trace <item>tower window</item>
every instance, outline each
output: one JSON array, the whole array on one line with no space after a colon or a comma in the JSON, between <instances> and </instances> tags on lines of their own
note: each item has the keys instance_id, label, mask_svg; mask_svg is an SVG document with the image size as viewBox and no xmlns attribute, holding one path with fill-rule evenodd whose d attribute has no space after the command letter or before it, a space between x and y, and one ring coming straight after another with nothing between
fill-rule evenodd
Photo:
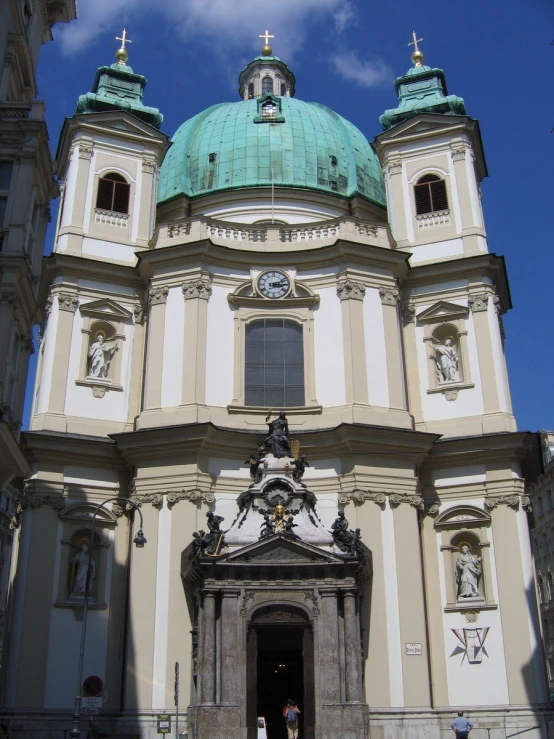
<instances>
[{"instance_id":1,"label":"tower window","mask_svg":"<svg viewBox=\"0 0 554 739\"><path fill-rule=\"evenodd\" d=\"M262 94L271 93L273 93L273 80L271 77L267 76L262 79Z\"/></svg>"},{"instance_id":2,"label":"tower window","mask_svg":"<svg viewBox=\"0 0 554 739\"><path fill-rule=\"evenodd\" d=\"M105 210L128 215L129 209L130 185L126 182L125 178L118 174L114 173L110 173L99 180L96 208L101 210Z\"/></svg>"},{"instance_id":3,"label":"tower window","mask_svg":"<svg viewBox=\"0 0 554 739\"><path fill-rule=\"evenodd\" d=\"M416 214L421 215L449 209L445 181L435 175L425 175L419 179L417 183L414 187L414 191L416 208Z\"/></svg>"},{"instance_id":4,"label":"tower window","mask_svg":"<svg viewBox=\"0 0 554 739\"><path fill-rule=\"evenodd\" d=\"M283 319L263 319L251 322L246 326L245 349L245 405L250 406L277 407L283 408L305 405L304 377L303 327L296 322Z\"/></svg>"},{"instance_id":5,"label":"tower window","mask_svg":"<svg viewBox=\"0 0 554 739\"><path fill-rule=\"evenodd\" d=\"M248 99L253 99L254 97L254 85L251 81L248 86Z\"/></svg>"},{"instance_id":6,"label":"tower window","mask_svg":"<svg viewBox=\"0 0 554 739\"><path fill-rule=\"evenodd\" d=\"M286 96L286 85L283 83L281 83L280 88L280 95L282 96Z\"/></svg>"},{"instance_id":7,"label":"tower window","mask_svg":"<svg viewBox=\"0 0 554 739\"><path fill-rule=\"evenodd\" d=\"M208 156L209 163L215 163L216 161L216 153L210 153Z\"/></svg>"},{"instance_id":8,"label":"tower window","mask_svg":"<svg viewBox=\"0 0 554 739\"><path fill-rule=\"evenodd\" d=\"M336 167L337 165L337 157L333 155L331 155L330 158L330 164L332 167Z\"/></svg>"}]
</instances>

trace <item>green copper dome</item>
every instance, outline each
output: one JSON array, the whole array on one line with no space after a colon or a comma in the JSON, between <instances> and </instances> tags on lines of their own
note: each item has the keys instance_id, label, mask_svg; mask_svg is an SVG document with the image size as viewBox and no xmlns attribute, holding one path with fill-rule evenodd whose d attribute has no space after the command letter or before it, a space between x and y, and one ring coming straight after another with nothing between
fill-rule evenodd
<instances>
[{"instance_id":1,"label":"green copper dome","mask_svg":"<svg viewBox=\"0 0 554 739\"><path fill-rule=\"evenodd\" d=\"M270 94L234 103L223 103L211 107L184 123L177 131L161 168L158 197L159 204L182 195L190 197L231 189L268 186L274 179L275 186L311 189L348 197L360 195L382 206L386 204L381 168L376 154L363 134L352 124L325 106Z\"/></svg>"}]
</instances>

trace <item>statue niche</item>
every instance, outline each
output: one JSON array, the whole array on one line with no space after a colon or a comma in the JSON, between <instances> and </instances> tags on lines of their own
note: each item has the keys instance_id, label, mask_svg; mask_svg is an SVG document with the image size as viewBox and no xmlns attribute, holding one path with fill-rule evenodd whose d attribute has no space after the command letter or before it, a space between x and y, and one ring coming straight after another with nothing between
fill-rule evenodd
<instances>
[{"instance_id":1,"label":"statue niche","mask_svg":"<svg viewBox=\"0 0 554 739\"><path fill-rule=\"evenodd\" d=\"M449 324L438 326L432 334L432 342L431 347L433 351L432 357L435 367L438 386L442 385L462 382L461 366L458 349L459 345L459 338L456 328Z\"/></svg>"},{"instance_id":2,"label":"statue niche","mask_svg":"<svg viewBox=\"0 0 554 739\"><path fill-rule=\"evenodd\" d=\"M454 575L456 586L456 599L458 603L462 603L477 600L483 600L481 581L483 569L483 563L478 540L470 532L464 531L452 538L452 547Z\"/></svg>"},{"instance_id":3,"label":"statue niche","mask_svg":"<svg viewBox=\"0 0 554 739\"><path fill-rule=\"evenodd\" d=\"M100 380L106 382L111 382L109 375L110 364L113 357L118 348L115 338L115 328L110 324L103 321L93 323L90 329L90 340L87 356L87 380Z\"/></svg>"}]
</instances>

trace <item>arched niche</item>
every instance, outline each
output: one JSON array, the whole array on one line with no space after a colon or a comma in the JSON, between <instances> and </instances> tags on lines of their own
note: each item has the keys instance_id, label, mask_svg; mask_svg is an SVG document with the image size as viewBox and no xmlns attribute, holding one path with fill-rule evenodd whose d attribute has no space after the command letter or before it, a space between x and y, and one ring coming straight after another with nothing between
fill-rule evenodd
<instances>
[{"instance_id":1,"label":"arched niche","mask_svg":"<svg viewBox=\"0 0 554 739\"><path fill-rule=\"evenodd\" d=\"M453 611L473 609L478 610L497 607L493 597L493 575L490 558L490 535L491 517L486 511L470 505L458 505L440 514L435 521L434 526L440 539L440 548L443 558L446 598L445 611ZM469 594L472 578L476 578L476 592Z\"/></svg>"}]
</instances>

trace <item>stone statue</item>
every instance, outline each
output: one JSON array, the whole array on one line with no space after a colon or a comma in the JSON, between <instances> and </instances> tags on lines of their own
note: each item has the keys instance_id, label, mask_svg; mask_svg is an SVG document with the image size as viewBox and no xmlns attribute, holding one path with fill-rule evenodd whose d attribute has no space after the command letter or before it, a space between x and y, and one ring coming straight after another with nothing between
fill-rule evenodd
<instances>
[{"instance_id":1,"label":"stone statue","mask_svg":"<svg viewBox=\"0 0 554 739\"><path fill-rule=\"evenodd\" d=\"M249 464L250 468L250 475L252 479L256 480L258 476L258 471L260 464L263 459L265 455L265 447L261 442L258 446L258 450L257 454L250 456L248 460L245 461L245 464Z\"/></svg>"},{"instance_id":2,"label":"stone statue","mask_svg":"<svg viewBox=\"0 0 554 739\"><path fill-rule=\"evenodd\" d=\"M339 511L338 515L331 528L331 532L334 542L340 550L347 553L353 557L358 556L361 550L360 544L361 536L360 528L354 532L348 530L348 522L343 511Z\"/></svg>"},{"instance_id":3,"label":"stone statue","mask_svg":"<svg viewBox=\"0 0 554 739\"><path fill-rule=\"evenodd\" d=\"M96 334L96 341L90 346L88 354L90 361L90 367L88 376L102 378L107 378L109 367L112 357L115 352L117 347L115 342L105 342L103 333Z\"/></svg>"},{"instance_id":4,"label":"stone statue","mask_svg":"<svg viewBox=\"0 0 554 739\"><path fill-rule=\"evenodd\" d=\"M264 519L261 528L260 538L265 538L272 535L274 533L272 520L270 514L266 511L261 510L261 513Z\"/></svg>"},{"instance_id":5,"label":"stone statue","mask_svg":"<svg viewBox=\"0 0 554 739\"><path fill-rule=\"evenodd\" d=\"M293 528L297 527L297 524L294 523L294 519L292 515L289 515L284 522L284 532L285 536L292 538L298 539L299 537L293 532Z\"/></svg>"},{"instance_id":6,"label":"stone statue","mask_svg":"<svg viewBox=\"0 0 554 739\"><path fill-rule=\"evenodd\" d=\"M294 467L293 474L293 479L298 482L300 481L303 476L306 467L310 466L306 459L305 455L301 455L298 459L295 459L293 463Z\"/></svg>"},{"instance_id":7,"label":"stone statue","mask_svg":"<svg viewBox=\"0 0 554 739\"><path fill-rule=\"evenodd\" d=\"M288 423L285 414L282 410L277 418L268 424L269 428L269 436L264 440L264 444L276 458L291 456L291 450Z\"/></svg>"},{"instance_id":8,"label":"stone statue","mask_svg":"<svg viewBox=\"0 0 554 739\"><path fill-rule=\"evenodd\" d=\"M193 533L193 550L190 554L193 556L199 552L211 556L215 556L219 554L225 545L224 534L220 529L220 525L224 520L223 516L219 516L210 511L207 515L208 534L202 530Z\"/></svg>"},{"instance_id":9,"label":"stone statue","mask_svg":"<svg viewBox=\"0 0 554 739\"><path fill-rule=\"evenodd\" d=\"M89 547L87 543L83 542L80 546L80 550L71 558L70 562L75 565L73 579L71 586L71 596L84 596L87 589L87 569L90 574L88 580L88 593L90 594L95 576L96 565L91 557L89 561Z\"/></svg>"},{"instance_id":10,"label":"stone statue","mask_svg":"<svg viewBox=\"0 0 554 739\"><path fill-rule=\"evenodd\" d=\"M481 597L478 588L479 579L482 573L482 558L471 554L469 546L464 543L461 547L461 551L456 561L455 572L455 576L458 589L457 594L458 599L473 597Z\"/></svg>"},{"instance_id":11,"label":"stone statue","mask_svg":"<svg viewBox=\"0 0 554 739\"><path fill-rule=\"evenodd\" d=\"M450 339L446 339L444 344L436 343L431 346L435 352L434 360L436 365L437 377L439 383L458 382L461 380L459 372L459 360L457 352Z\"/></svg>"}]
</instances>

